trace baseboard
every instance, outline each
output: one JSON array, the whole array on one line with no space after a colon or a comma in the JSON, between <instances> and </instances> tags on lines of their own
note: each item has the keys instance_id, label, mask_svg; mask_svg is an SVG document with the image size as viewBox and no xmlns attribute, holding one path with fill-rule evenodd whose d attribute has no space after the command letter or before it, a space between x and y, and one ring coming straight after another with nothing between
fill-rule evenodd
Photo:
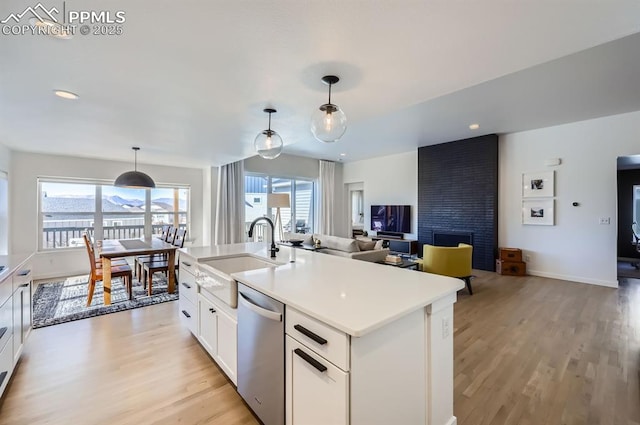
<instances>
[{"instance_id":1,"label":"baseboard","mask_svg":"<svg viewBox=\"0 0 640 425\"><path fill-rule=\"evenodd\" d=\"M34 275L34 281L41 281L45 280L50 281L56 279L61 279L72 276L89 275L91 270L83 269L78 271L72 271L67 273L63 276L60 275L60 272L45 273L41 273Z\"/></svg>"},{"instance_id":2,"label":"baseboard","mask_svg":"<svg viewBox=\"0 0 640 425\"><path fill-rule=\"evenodd\" d=\"M457 425L457 417L454 416L453 415L445 425Z\"/></svg>"},{"instance_id":3,"label":"baseboard","mask_svg":"<svg viewBox=\"0 0 640 425\"><path fill-rule=\"evenodd\" d=\"M530 269L526 271L528 275L550 278L561 280L583 283L607 287L616 288L618 287L618 281L616 280L612 281L586 278L586 277L557 274L533 270Z\"/></svg>"}]
</instances>

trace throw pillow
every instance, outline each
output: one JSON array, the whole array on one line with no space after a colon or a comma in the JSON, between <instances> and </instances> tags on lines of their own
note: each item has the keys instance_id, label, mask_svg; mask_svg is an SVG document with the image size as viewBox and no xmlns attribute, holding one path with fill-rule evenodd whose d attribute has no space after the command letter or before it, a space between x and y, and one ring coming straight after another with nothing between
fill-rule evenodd
<instances>
[{"instance_id":1,"label":"throw pillow","mask_svg":"<svg viewBox=\"0 0 640 425\"><path fill-rule=\"evenodd\" d=\"M374 250L379 250L383 248L383 240L379 240L375 242Z\"/></svg>"},{"instance_id":2,"label":"throw pillow","mask_svg":"<svg viewBox=\"0 0 640 425\"><path fill-rule=\"evenodd\" d=\"M367 241L357 240L357 241L360 251L364 251L373 250L376 244L376 242L374 241Z\"/></svg>"}]
</instances>

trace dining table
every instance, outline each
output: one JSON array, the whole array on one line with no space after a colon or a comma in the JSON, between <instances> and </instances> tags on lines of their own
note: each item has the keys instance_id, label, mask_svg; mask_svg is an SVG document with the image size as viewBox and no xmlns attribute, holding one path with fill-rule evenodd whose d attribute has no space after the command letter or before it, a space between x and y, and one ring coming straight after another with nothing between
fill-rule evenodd
<instances>
[{"instance_id":1,"label":"dining table","mask_svg":"<svg viewBox=\"0 0 640 425\"><path fill-rule=\"evenodd\" d=\"M157 237L149 238L127 239L118 240L114 239L108 239L97 241L96 246L99 255L102 259L103 269L104 305L111 305L111 259L134 256L166 254L168 263L168 286L167 291L172 294L175 290L175 258L177 246L166 242Z\"/></svg>"}]
</instances>

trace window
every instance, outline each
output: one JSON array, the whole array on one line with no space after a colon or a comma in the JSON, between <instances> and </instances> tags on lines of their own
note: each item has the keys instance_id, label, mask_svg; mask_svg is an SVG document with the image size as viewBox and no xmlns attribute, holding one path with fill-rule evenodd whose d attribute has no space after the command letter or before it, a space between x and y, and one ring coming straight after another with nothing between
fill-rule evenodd
<instances>
[{"instance_id":1,"label":"window","mask_svg":"<svg viewBox=\"0 0 640 425\"><path fill-rule=\"evenodd\" d=\"M190 190L188 187L159 187L155 189L138 189L120 188L91 181L66 181L39 179L41 240L39 244L40 250L83 247L82 232L87 231L97 239L120 239L149 237L153 234L161 234L162 224L169 224L183 228L188 228L188 210Z\"/></svg>"},{"instance_id":2,"label":"window","mask_svg":"<svg viewBox=\"0 0 640 425\"><path fill-rule=\"evenodd\" d=\"M286 178L282 177L247 174L245 178L245 216L247 229L252 221L257 218L266 215L271 218L275 218L275 212L267 208L267 193L289 193L292 208L281 208L280 211L284 232L307 233L313 232L315 225L314 219L315 203L315 184L313 180L298 178ZM256 231L256 240L265 240L265 229L262 224Z\"/></svg>"}]
</instances>

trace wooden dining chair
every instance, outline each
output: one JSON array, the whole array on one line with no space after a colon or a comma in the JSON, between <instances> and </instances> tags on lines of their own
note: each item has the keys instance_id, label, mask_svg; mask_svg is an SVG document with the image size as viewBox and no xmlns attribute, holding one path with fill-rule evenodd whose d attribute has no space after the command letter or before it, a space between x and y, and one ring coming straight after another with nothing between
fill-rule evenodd
<instances>
[{"instance_id":1,"label":"wooden dining chair","mask_svg":"<svg viewBox=\"0 0 640 425\"><path fill-rule=\"evenodd\" d=\"M102 258L95 254L95 247L91 239L87 233L83 233L83 237L85 245L89 255L92 255L96 262L96 267L101 268L102 266ZM125 258L114 258L110 261L112 266L117 265L129 265Z\"/></svg>"},{"instance_id":2,"label":"wooden dining chair","mask_svg":"<svg viewBox=\"0 0 640 425\"><path fill-rule=\"evenodd\" d=\"M99 267L93 250L87 235L84 235L85 243L87 247L87 251L91 268L89 279L88 288L87 307L91 305L91 303L95 289L96 281L103 281L103 266ZM132 269L125 261L125 264L112 264L110 269L112 277L120 277L123 279L130 301L133 297L132 280Z\"/></svg>"},{"instance_id":3,"label":"wooden dining chair","mask_svg":"<svg viewBox=\"0 0 640 425\"><path fill-rule=\"evenodd\" d=\"M168 274L169 266L168 260L163 260L159 261L152 261L143 263L143 284L146 289L148 289L148 295L152 296L152 282L154 273L159 272L164 272L166 276ZM178 230L174 239L173 245L179 248L183 248L186 237L187 230L185 229ZM177 272L178 267L178 263L177 260L174 266Z\"/></svg>"},{"instance_id":4,"label":"wooden dining chair","mask_svg":"<svg viewBox=\"0 0 640 425\"><path fill-rule=\"evenodd\" d=\"M166 254L156 254L154 255L146 255L136 256L134 259L134 266L135 276L138 281L144 282L146 280L141 278L144 263L154 261L161 261L167 259ZM161 238L164 241L168 243L173 243L176 237L177 229L173 226L167 225L166 231L163 225L163 232Z\"/></svg>"}]
</instances>

